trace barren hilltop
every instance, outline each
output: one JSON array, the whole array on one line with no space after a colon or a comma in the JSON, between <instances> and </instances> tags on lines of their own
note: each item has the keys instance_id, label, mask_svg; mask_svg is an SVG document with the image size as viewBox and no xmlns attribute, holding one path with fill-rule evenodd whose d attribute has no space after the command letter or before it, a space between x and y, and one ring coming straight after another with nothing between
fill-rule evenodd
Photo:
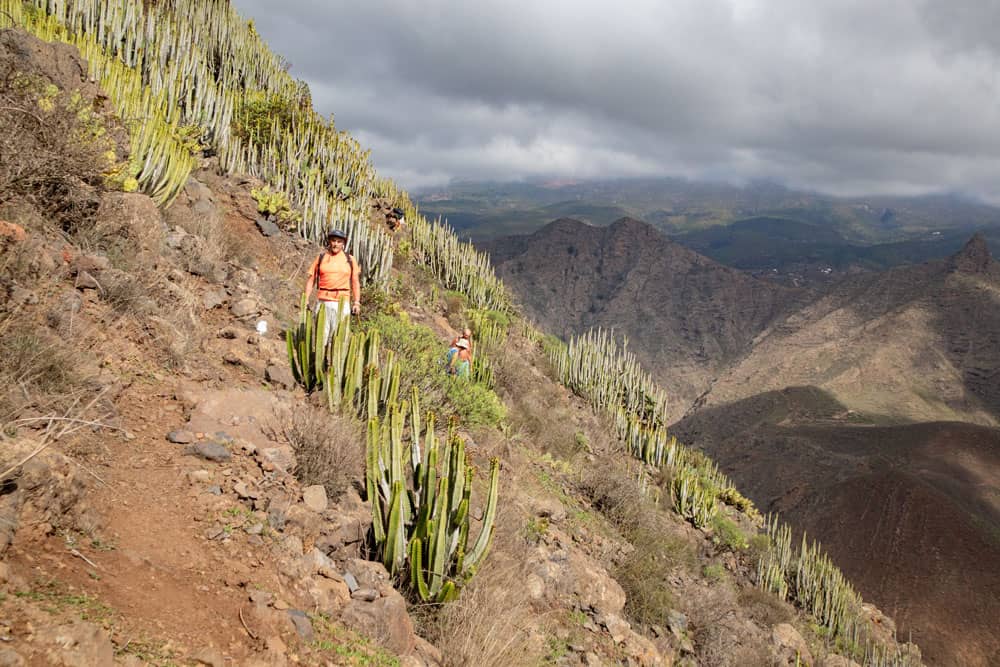
<instances>
[{"instance_id":1,"label":"barren hilltop","mask_svg":"<svg viewBox=\"0 0 1000 667\"><path fill-rule=\"evenodd\" d=\"M536 328L513 304L486 256L418 214L404 191L375 173L362 146L313 111L308 90L227 2L86 0L52 4L0 0L0 413L0 664L9 665L730 665L915 666L924 664L917 644L897 635L893 620L862 597L819 544L799 543L782 519L764 516L706 454L677 441L666 428L671 416L661 387L631 354L601 334L564 343ZM329 342L315 336L325 323L299 303L306 270L333 225L346 231L363 287L360 315L336 326ZM748 279L736 296L746 307L726 327L725 359L745 353L746 330L762 328L780 308L773 290ZM448 343L465 327L472 328L474 357L469 377L453 377L444 366Z\"/></svg>"}]
</instances>

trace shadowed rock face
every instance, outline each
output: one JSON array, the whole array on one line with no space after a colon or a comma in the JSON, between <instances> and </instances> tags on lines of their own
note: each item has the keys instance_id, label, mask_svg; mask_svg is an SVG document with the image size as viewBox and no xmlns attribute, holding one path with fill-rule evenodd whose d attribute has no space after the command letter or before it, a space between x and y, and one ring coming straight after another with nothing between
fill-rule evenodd
<instances>
[{"instance_id":1,"label":"shadowed rock face","mask_svg":"<svg viewBox=\"0 0 1000 667\"><path fill-rule=\"evenodd\" d=\"M749 351L753 338L791 305L803 299L804 293L757 280L739 271L721 265L663 237L655 229L640 221L624 218L607 227L594 227L569 219L560 219L529 236L511 237L485 244L501 277L513 288L529 315L547 329L562 336L581 333L597 326L612 328L629 338L631 348L674 397L677 414L708 387L711 377Z\"/></svg>"},{"instance_id":2,"label":"shadowed rock face","mask_svg":"<svg viewBox=\"0 0 1000 667\"><path fill-rule=\"evenodd\" d=\"M798 387L763 394L723 406L703 410L674 425L675 435L704 449L763 512L779 512L796 530L820 541L862 595L896 619L901 637L913 637L930 665L981 666L1000 664L1000 639L995 632L1000 609L1000 435L998 429L953 422L939 422L880 427L853 423L857 418L825 392L812 387Z\"/></svg>"}]
</instances>

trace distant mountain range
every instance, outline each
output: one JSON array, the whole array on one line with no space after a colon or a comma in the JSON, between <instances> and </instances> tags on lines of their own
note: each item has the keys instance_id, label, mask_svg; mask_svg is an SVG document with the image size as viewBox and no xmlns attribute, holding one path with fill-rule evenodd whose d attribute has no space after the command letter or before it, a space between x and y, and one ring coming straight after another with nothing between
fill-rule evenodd
<instances>
[{"instance_id":1,"label":"distant mountain range","mask_svg":"<svg viewBox=\"0 0 1000 667\"><path fill-rule=\"evenodd\" d=\"M424 214L446 218L461 236L477 242L536 231L555 218L570 218L601 227L625 216L646 221L679 243L721 263L791 286L829 282L852 272L883 269L945 257L956 252L975 231L982 231L989 240L1000 246L1000 209L957 196L839 198L793 191L773 184L759 183L743 187L669 179L625 180L542 184L522 183L460 183L418 195L417 201Z\"/></svg>"},{"instance_id":2,"label":"distant mountain range","mask_svg":"<svg viewBox=\"0 0 1000 667\"><path fill-rule=\"evenodd\" d=\"M706 450L764 511L780 511L791 524L824 542L868 598L895 614L904 635L909 631L928 654L928 665L1000 665L1000 642L993 631L1000 614L1000 358L1000 265L992 258L986 238L978 234L948 258L881 271L858 272L826 284L797 287L778 284L723 265L669 239L645 223L625 218L602 228L567 219L557 220L531 234L482 242L499 273L517 295L527 313L552 332L567 336L598 326L615 329L674 398L675 431L682 439ZM818 232L788 236L787 243L827 242L835 237ZM761 220L762 234L775 223ZM948 623L932 624L944 612Z\"/></svg>"}]
</instances>

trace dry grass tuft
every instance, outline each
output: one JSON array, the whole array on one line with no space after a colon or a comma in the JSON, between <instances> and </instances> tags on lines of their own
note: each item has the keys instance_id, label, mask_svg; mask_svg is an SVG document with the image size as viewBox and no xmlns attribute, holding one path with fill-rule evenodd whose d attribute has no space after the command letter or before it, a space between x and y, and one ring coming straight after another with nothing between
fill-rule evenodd
<instances>
[{"instance_id":1,"label":"dry grass tuft","mask_svg":"<svg viewBox=\"0 0 1000 667\"><path fill-rule=\"evenodd\" d=\"M43 77L29 75L15 70L15 60L0 66L0 105L4 110L0 115L0 204L20 198L30 201L66 231L72 233L74 224L91 219L96 211L95 191L103 187L104 174L113 163L108 154L114 157L114 144L104 132L103 119L92 112L92 107L76 94L61 92Z\"/></svg>"},{"instance_id":2,"label":"dry grass tuft","mask_svg":"<svg viewBox=\"0 0 1000 667\"><path fill-rule=\"evenodd\" d=\"M745 609L749 616L763 627L770 628L778 624L791 622L795 615L793 607L772 594L755 587L746 587L740 589L738 596L740 606Z\"/></svg>"},{"instance_id":3,"label":"dry grass tuft","mask_svg":"<svg viewBox=\"0 0 1000 667\"><path fill-rule=\"evenodd\" d=\"M533 639L542 629L540 616L532 607L523 587L524 564L528 557L529 546L524 540L517 512L512 507L499 518L491 553L475 577L464 587L458 600L438 608L424 620L421 630L441 651L448 667L475 665L479 667L505 667L509 665L535 665L544 663L545 650L541 644Z\"/></svg>"},{"instance_id":4,"label":"dry grass tuft","mask_svg":"<svg viewBox=\"0 0 1000 667\"><path fill-rule=\"evenodd\" d=\"M30 409L38 413L62 413L90 386L84 360L76 346L66 345L64 340L48 333L44 329L32 327L8 317L0 325L0 385L0 425L14 420Z\"/></svg>"},{"instance_id":5,"label":"dry grass tuft","mask_svg":"<svg viewBox=\"0 0 1000 667\"><path fill-rule=\"evenodd\" d=\"M279 416L277 430L294 449L297 461L295 475L303 485L323 485L330 500L335 501L348 489L355 480L362 480L364 473L364 434L360 422L349 417L334 415L324 409L304 404Z\"/></svg>"},{"instance_id":6,"label":"dry grass tuft","mask_svg":"<svg viewBox=\"0 0 1000 667\"><path fill-rule=\"evenodd\" d=\"M594 508L606 517L634 547L611 572L627 594L626 612L633 621L645 624L664 624L669 611L678 605L668 582L669 577L680 569L690 569L696 561L694 550L683 534L673 530L673 526L651 501L642 496L635 481L629 478L623 470L610 463L592 470L580 483L581 490L590 500Z\"/></svg>"}]
</instances>

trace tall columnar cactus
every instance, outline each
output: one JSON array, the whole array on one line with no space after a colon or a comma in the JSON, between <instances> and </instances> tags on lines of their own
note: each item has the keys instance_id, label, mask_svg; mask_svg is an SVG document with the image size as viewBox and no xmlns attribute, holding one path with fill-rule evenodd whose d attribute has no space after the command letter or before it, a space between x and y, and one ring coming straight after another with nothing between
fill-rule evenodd
<instances>
[{"instance_id":1,"label":"tall columnar cactus","mask_svg":"<svg viewBox=\"0 0 1000 667\"><path fill-rule=\"evenodd\" d=\"M19 25L47 41L65 41L78 46L88 60L91 76L99 80L131 132L133 174L142 190L166 207L180 191L196 163L186 128L199 128L205 144L218 154L221 167L231 173L251 174L284 193L303 216L298 232L306 238L319 239L331 225L344 229L351 235L348 250L359 258L366 282L382 283L387 279L392 260L392 243L385 231L367 224L372 198L382 196L405 201L406 195L375 173L369 154L355 140L318 115L308 102L308 90L289 76L285 61L268 49L254 29L233 10L230 3L199 0L145 3L128 0L0 0L0 26ZM234 128L249 103L260 98L277 100L287 112L280 120L266 116L261 125L241 133Z\"/></svg>"},{"instance_id":2,"label":"tall columnar cactus","mask_svg":"<svg viewBox=\"0 0 1000 667\"><path fill-rule=\"evenodd\" d=\"M462 243L448 226L438 221L431 223L414 211L410 228L410 238L415 260L428 266L447 288L463 293L467 296L474 307L506 312L511 310L510 300L502 282L497 278L487 255L476 250L471 243Z\"/></svg>"},{"instance_id":3,"label":"tall columnar cactus","mask_svg":"<svg viewBox=\"0 0 1000 667\"><path fill-rule=\"evenodd\" d=\"M469 543L471 519L470 503L475 469L467 462L464 441L450 430L442 446L434 432L434 414L428 414L421 435L417 392L414 388L412 407L407 401L391 406L384 422L373 416L368 425L366 485L373 512L373 534L381 560L393 576L405 580L414 593L425 601L446 602L455 598L463 584L473 576L488 552L493 535L498 499L499 460L491 459L487 496L480 531L474 542ZM402 442L407 412L411 414L409 447Z\"/></svg>"},{"instance_id":4,"label":"tall columnar cactus","mask_svg":"<svg viewBox=\"0 0 1000 667\"><path fill-rule=\"evenodd\" d=\"M766 520L768 546L759 559L757 567L757 586L793 602L807 611L843 646L852 648L853 657L869 667L903 667L916 662L896 644L886 645L874 636L862 611L862 599L816 542L810 542L804 534L797 552L792 546L792 531L788 525L773 515Z\"/></svg>"},{"instance_id":5,"label":"tall columnar cactus","mask_svg":"<svg viewBox=\"0 0 1000 667\"><path fill-rule=\"evenodd\" d=\"M315 314L309 311L305 294L301 297L299 317L296 327L286 331L286 343L290 366L295 380L309 393L322 385L325 356L325 347L322 343L322 333L325 327L326 317L326 308L321 309Z\"/></svg>"},{"instance_id":6,"label":"tall columnar cactus","mask_svg":"<svg viewBox=\"0 0 1000 667\"><path fill-rule=\"evenodd\" d=\"M695 527L702 527L708 525L718 512L715 489L691 468L681 468L675 472L671 485L671 496L675 510L683 517L689 520Z\"/></svg>"},{"instance_id":7,"label":"tall columnar cactus","mask_svg":"<svg viewBox=\"0 0 1000 667\"><path fill-rule=\"evenodd\" d=\"M624 344L619 346L608 331L596 330L563 344L549 343L545 347L562 382L612 419L618 436L631 454L649 466L669 466L673 475L670 490L673 507L684 518L697 526L707 525L718 511L720 501L733 505L752 519L759 520L759 515L751 503L738 492L726 476L705 456L678 443L666 430L666 398L650 375L645 372ZM769 547L758 563L758 584L763 588L795 603L812 614L835 638L859 649L854 656L875 667L900 667L909 664L910 658L894 644L886 645L873 638L860 611L861 599L819 546L804 541L796 556L791 546L791 529L772 517L767 524Z\"/></svg>"},{"instance_id":8,"label":"tall columnar cactus","mask_svg":"<svg viewBox=\"0 0 1000 667\"><path fill-rule=\"evenodd\" d=\"M328 315L324 307L314 313L308 309L304 295L300 304L299 320L296 327L286 332L286 343L290 366L296 381L308 392L323 390L331 411L347 409L367 418L382 414L386 406L396 401L400 382L400 369L393 352L381 355L379 333L375 330L369 332L352 330L350 318L341 318L334 327L328 340L324 344L323 337Z\"/></svg>"}]
</instances>

